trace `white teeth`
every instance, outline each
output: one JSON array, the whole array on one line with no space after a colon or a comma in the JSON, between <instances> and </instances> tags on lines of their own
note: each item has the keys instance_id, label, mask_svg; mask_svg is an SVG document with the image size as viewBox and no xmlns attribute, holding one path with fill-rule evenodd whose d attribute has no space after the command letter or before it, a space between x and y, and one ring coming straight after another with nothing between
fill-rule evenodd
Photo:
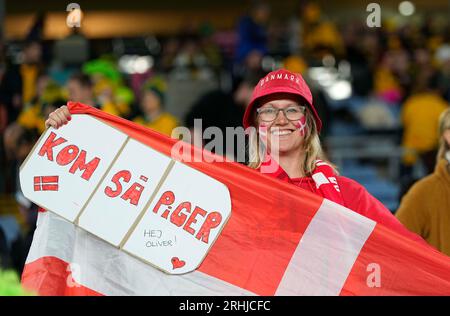
<instances>
[{"instance_id":1,"label":"white teeth","mask_svg":"<svg viewBox=\"0 0 450 316\"><path fill-rule=\"evenodd\" d=\"M290 130L274 130L276 131L272 131L271 134L277 136L287 135L292 133L292 131Z\"/></svg>"}]
</instances>

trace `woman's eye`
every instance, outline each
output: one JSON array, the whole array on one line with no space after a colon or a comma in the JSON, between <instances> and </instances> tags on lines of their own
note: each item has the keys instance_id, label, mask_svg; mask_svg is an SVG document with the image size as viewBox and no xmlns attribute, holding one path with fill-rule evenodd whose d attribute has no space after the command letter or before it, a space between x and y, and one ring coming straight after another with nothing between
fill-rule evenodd
<instances>
[{"instance_id":1,"label":"woman's eye","mask_svg":"<svg viewBox=\"0 0 450 316\"><path fill-rule=\"evenodd\" d=\"M285 111L287 111L287 113L296 113L300 112L300 110L296 108L289 108Z\"/></svg>"},{"instance_id":2,"label":"woman's eye","mask_svg":"<svg viewBox=\"0 0 450 316\"><path fill-rule=\"evenodd\" d=\"M263 111L267 114L271 114L275 113L275 109L272 109L268 108L270 109L266 109Z\"/></svg>"}]
</instances>

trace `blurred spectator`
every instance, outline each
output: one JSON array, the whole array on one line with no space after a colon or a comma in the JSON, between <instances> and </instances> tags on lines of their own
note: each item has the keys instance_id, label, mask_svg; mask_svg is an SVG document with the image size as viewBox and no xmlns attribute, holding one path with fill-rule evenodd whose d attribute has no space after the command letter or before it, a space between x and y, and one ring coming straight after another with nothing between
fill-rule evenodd
<instances>
[{"instance_id":1,"label":"blurred spectator","mask_svg":"<svg viewBox=\"0 0 450 316\"><path fill-rule=\"evenodd\" d=\"M33 99L26 103L15 122L11 123L5 131L3 139L6 155L9 159L16 160L20 162L26 157L33 144L34 139L31 135L39 136L45 129L45 120L49 114L57 107L64 103L62 92L60 87L45 73L40 73L37 79L36 86L36 94Z\"/></svg>"},{"instance_id":2,"label":"blurred spectator","mask_svg":"<svg viewBox=\"0 0 450 316\"><path fill-rule=\"evenodd\" d=\"M20 71L23 86L22 95L22 100L23 104L30 102L34 98L36 94L36 84L39 73L43 68L42 61L42 46L39 42L33 41L25 44L23 52L23 63L21 64Z\"/></svg>"},{"instance_id":3,"label":"blurred spectator","mask_svg":"<svg viewBox=\"0 0 450 316\"><path fill-rule=\"evenodd\" d=\"M88 62L83 65L83 73L88 75L92 83L93 96L99 107L104 111L111 114L124 117L128 117L131 113L131 104L134 100L134 93L127 87L123 84L122 75L119 71L116 63L112 57L106 56Z\"/></svg>"},{"instance_id":4,"label":"blurred spectator","mask_svg":"<svg viewBox=\"0 0 450 316\"><path fill-rule=\"evenodd\" d=\"M8 225L10 231L16 232L14 235L14 240L10 241L8 248L8 255L10 259L10 266L16 270L20 274L21 274L32 240L37 218L38 207L24 197L21 191L18 178L19 171L19 167L23 162L39 138L39 133L36 128L30 129L26 129L18 124L14 125L14 136L15 143L10 143L8 150L12 159L14 159L15 164L13 163L9 166L12 170L9 172L12 174L11 185L14 186L15 198L22 217L25 219L24 226L25 236L22 236L14 217L10 217L13 221L8 222L4 225ZM6 212L12 212L12 209L7 209ZM8 138L7 133L4 138Z\"/></svg>"},{"instance_id":5,"label":"blurred spectator","mask_svg":"<svg viewBox=\"0 0 450 316\"><path fill-rule=\"evenodd\" d=\"M381 64L377 66L374 82L375 86L375 94L386 102L392 104L397 104L403 100L410 92L412 77L410 71L410 58L407 52L402 49L394 49L386 52L383 57ZM397 44L391 44L396 47Z\"/></svg>"},{"instance_id":6,"label":"blurred spectator","mask_svg":"<svg viewBox=\"0 0 450 316\"><path fill-rule=\"evenodd\" d=\"M379 43L378 38L374 32L365 32L364 26L354 23L349 23L344 31L343 36L345 44L346 55L346 59L350 64L352 83L352 90L356 96L365 97L369 96L373 90L373 73L375 65L375 59L378 59Z\"/></svg>"},{"instance_id":7,"label":"blurred spectator","mask_svg":"<svg viewBox=\"0 0 450 316\"><path fill-rule=\"evenodd\" d=\"M171 137L173 129L178 126L178 122L176 118L170 114L164 111L165 94L167 89L165 80L160 76L155 76L144 84L140 102L140 109L142 114L136 117L133 121L137 123L157 131Z\"/></svg>"},{"instance_id":8,"label":"blurred spectator","mask_svg":"<svg viewBox=\"0 0 450 316\"><path fill-rule=\"evenodd\" d=\"M265 1L254 1L248 14L241 18L238 27L238 36L239 36L236 54L236 59L237 63L241 63L248 58L251 53L254 54L263 55L267 53L267 31L266 26L270 16L270 7Z\"/></svg>"},{"instance_id":9,"label":"blurred spectator","mask_svg":"<svg viewBox=\"0 0 450 316\"><path fill-rule=\"evenodd\" d=\"M134 104L135 98L134 92L127 86L125 85L121 85L117 87L116 87L114 92L113 101L112 101L115 107L118 111L120 115L121 116L127 118L131 115L132 111L132 105Z\"/></svg>"},{"instance_id":10,"label":"blurred spectator","mask_svg":"<svg viewBox=\"0 0 450 316\"><path fill-rule=\"evenodd\" d=\"M425 75L417 77L415 91L405 102L402 109L401 118L404 129L402 145L406 151L406 153L403 158L403 162L407 167L415 164L418 158L422 161L426 169L427 174L433 172L435 163L435 159L439 136L438 136L436 128L440 114L448 108L448 104L436 91L436 86L435 79Z\"/></svg>"},{"instance_id":11,"label":"blurred spectator","mask_svg":"<svg viewBox=\"0 0 450 316\"><path fill-rule=\"evenodd\" d=\"M25 198L19 187L15 195L15 196L21 216L25 219L25 228L23 232L24 234L15 239L11 246L10 255L14 269L20 274L22 273L28 253L32 243L34 233L36 226L39 206ZM35 141L31 144L34 145Z\"/></svg>"},{"instance_id":12,"label":"blurred spectator","mask_svg":"<svg viewBox=\"0 0 450 316\"><path fill-rule=\"evenodd\" d=\"M227 134L227 127L235 128L242 126L242 120L245 108L249 104L254 86L258 83L259 77L249 74L240 82L232 93L227 93L221 90L216 90L208 93L203 96L195 103L190 111L186 116L185 121L185 126L189 128L193 135L193 139L202 139L203 132L210 127L218 127L224 136L223 148L215 148L211 151L219 155L224 155L233 160L239 159L241 163L245 163L245 150L244 146L238 146L237 139L233 136L233 140ZM195 130L195 120L200 118L202 130ZM233 141L233 146L230 145Z\"/></svg>"},{"instance_id":13,"label":"blurred spectator","mask_svg":"<svg viewBox=\"0 0 450 316\"><path fill-rule=\"evenodd\" d=\"M37 94L33 100L25 105L18 118L17 119L17 123L26 129L37 129L40 134L45 130L45 125L44 123L49 114L56 109L59 105L64 103L64 97L63 92L60 86L50 78L48 74L42 72L37 81Z\"/></svg>"},{"instance_id":14,"label":"blurred spectator","mask_svg":"<svg viewBox=\"0 0 450 316\"><path fill-rule=\"evenodd\" d=\"M430 244L445 254L450 256L450 217L448 213L450 206L450 109L448 109L440 116L439 125L440 146L437 158L437 165L434 173L421 180L414 184L407 194L403 198L400 207L395 216L410 230L421 236Z\"/></svg>"},{"instance_id":15,"label":"blurred spectator","mask_svg":"<svg viewBox=\"0 0 450 316\"><path fill-rule=\"evenodd\" d=\"M338 30L336 25L330 20L325 18L322 14L320 7L314 3L308 3L303 10L303 20L302 33L305 52L316 61L321 61L323 57L328 54L332 54L334 56L341 56L343 52L343 41L341 35Z\"/></svg>"},{"instance_id":16,"label":"blurred spectator","mask_svg":"<svg viewBox=\"0 0 450 316\"><path fill-rule=\"evenodd\" d=\"M23 104L31 101L36 96L36 86L38 75L43 70L42 59L42 47L40 43L36 41L26 42L22 54L22 63L19 65L15 65L10 63L6 65L2 80L0 82L0 102L6 109L8 116L8 122L13 122L17 117L22 108Z\"/></svg>"},{"instance_id":17,"label":"blurred spectator","mask_svg":"<svg viewBox=\"0 0 450 316\"><path fill-rule=\"evenodd\" d=\"M89 105L99 108L100 106L94 98L93 87L93 83L91 79L88 75L82 74L73 74L69 79L66 85L68 96L68 100L75 102L78 102Z\"/></svg>"},{"instance_id":18,"label":"blurred spectator","mask_svg":"<svg viewBox=\"0 0 450 316\"><path fill-rule=\"evenodd\" d=\"M101 58L92 60L87 62L83 64L82 72L90 77L94 85L99 81L106 80L114 84L120 84L122 77L120 73L115 61L113 57L107 56L102 56Z\"/></svg>"}]
</instances>

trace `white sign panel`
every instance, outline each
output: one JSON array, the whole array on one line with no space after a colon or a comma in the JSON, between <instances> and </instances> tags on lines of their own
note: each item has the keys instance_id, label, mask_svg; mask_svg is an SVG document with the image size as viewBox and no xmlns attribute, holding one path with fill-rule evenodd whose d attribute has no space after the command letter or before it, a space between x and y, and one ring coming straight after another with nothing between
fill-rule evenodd
<instances>
[{"instance_id":1,"label":"white sign panel","mask_svg":"<svg viewBox=\"0 0 450 316\"><path fill-rule=\"evenodd\" d=\"M195 270L202 262L231 215L231 201L228 189L224 184L192 168L174 160L135 140L116 129L88 115L73 115L71 122L57 130L50 128L42 136L21 167L20 180L23 194L33 202L63 217L96 236L163 271L172 274L182 274Z\"/></svg>"},{"instance_id":2,"label":"white sign panel","mask_svg":"<svg viewBox=\"0 0 450 316\"><path fill-rule=\"evenodd\" d=\"M23 165L20 172L20 180L22 191L26 197L37 204L50 210L70 221L74 220L105 173L127 138L127 135L87 115L72 115L72 119L68 125L63 126L57 130L50 128L43 134Z\"/></svg>"},{"instance_id":3,"label":"white sign panel","mask_svg":"<svg viewBox=\"0 0 450 316\"><path fill-rule=\"evenodd\" d=\"M123 149L120 156L114 164L88 205L81 215L79 221L79 226L84 229L98 236L116 246L118 246L136 219L149 201L159 182L171 160L167 157L144 145L135 140L130 140Z\"/></svg>"},{"instance_id":4,"label":"white sign panel","mask_svg":"<svg viewBox=\"0 0 450 316\"><path fill-rule=\"evenodd\" d=\"M169 273L176 274L182 274L196 269L203 260L212 244L220 233L231 213L231 203L227 187L221 183L192 168L177 162L137 227L125 245L124 250L156 266Z\"/></svg>"}]
</instances>

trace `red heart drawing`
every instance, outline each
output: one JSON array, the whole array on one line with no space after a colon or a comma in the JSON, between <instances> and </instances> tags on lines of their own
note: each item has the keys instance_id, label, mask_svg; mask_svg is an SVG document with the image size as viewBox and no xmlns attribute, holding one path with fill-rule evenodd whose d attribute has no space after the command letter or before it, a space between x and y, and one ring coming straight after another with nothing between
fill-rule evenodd
<instances>
[{"instance_id":1,"label":"red heart drawing","mask_svg":"<svg viewBox=\"0 0 450 316\"><path fill-rule=\"evenodd\" d=\"M181 260L177 257L173 257L171 260L173 266L173 270L174 269L182 268L186 263L185 261Z\"/></svg>"}]
</instances>

